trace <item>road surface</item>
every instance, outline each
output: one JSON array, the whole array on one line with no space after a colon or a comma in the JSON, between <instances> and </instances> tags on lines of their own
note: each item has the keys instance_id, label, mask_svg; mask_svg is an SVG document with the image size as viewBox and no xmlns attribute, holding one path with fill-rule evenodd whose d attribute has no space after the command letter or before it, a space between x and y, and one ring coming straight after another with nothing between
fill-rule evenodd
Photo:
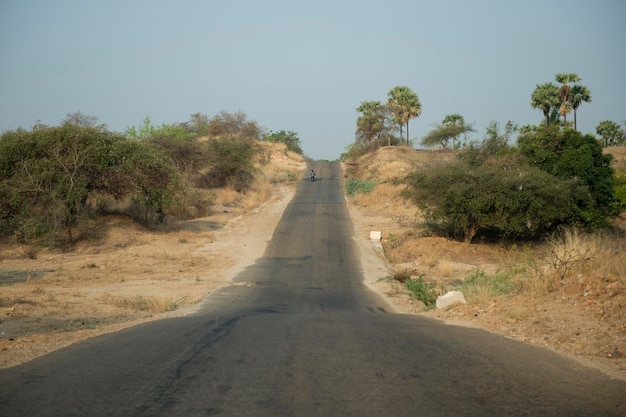
<instances>
[{"instance_id":1,"label":"road surface","mask_svg":"<svg viewBox=\"0 0 626 417\"><path fill-rule=\"evenodd\" d=\"M91 339L14 368L0 370L0 416L272 416L386 416L626 416L626 384L543 349L528 346L481 330L451 326L419 316L392 314L384 300L364 286L361 265L342 191L342 174L338 163L313 163L318 176L315 182L303 180L283 215L263 256L233 279L233 284L211 294L196 315L154 322Z\"/></svg>"}]
</instances>

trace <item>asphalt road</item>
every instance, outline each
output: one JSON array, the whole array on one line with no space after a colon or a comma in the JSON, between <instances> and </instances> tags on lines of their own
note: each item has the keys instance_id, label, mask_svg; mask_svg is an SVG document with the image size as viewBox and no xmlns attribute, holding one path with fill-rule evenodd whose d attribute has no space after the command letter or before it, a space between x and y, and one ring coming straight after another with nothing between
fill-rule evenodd
<instances>
[{"instance_id":1,"label":"asphalt road","mask_svg":"<svg viewBox=\"0 0 626 417\"><path fill-rule=\"evenodd\" d=\"M303 416L626 416L626 383L614 380L543 349L531 347L480 330L449 326L419 316L391 314L385 301L362 285L361 265L343 195L340 166L336 163L314 163L319 178L314 182L303 180L282 218L264 255L234 279L238 285L225 287L208 297L199 314L151 323L91 339L14 368L0 370L0 416Z\"/></svg>"}]
</instances>

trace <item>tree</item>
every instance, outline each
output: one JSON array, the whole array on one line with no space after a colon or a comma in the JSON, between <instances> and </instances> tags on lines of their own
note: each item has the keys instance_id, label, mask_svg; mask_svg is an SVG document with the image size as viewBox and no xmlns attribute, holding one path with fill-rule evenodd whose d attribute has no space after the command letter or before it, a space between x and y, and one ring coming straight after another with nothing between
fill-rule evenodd
<instances>
[{"instance_id":1,"label":"tree","mask_svg":"<svg viewBox=\"0 0 626 417\"><path fill-rule=\"evenodd\" d=\"M520 165L501 164L496 158L489 164L478 166L469 166L462 162L426 169L414 171L405 178L406 188L402 194L410 199L424 211L426 219L430 225L451 236L470 244L479 232L498 237L531 238L540 237L553 227L565 220L573 199L572 194L584 192L572 181L558 181L551 175L536 168Z\"/></svg>"},{"instance_id":2,"label":"tree","mask_svg":"<svg viewBox=\"0 0 626 417\"><path fill-rule=\"evenodd\" d=\"M147 139L152 136L156 129L156 128L152 123L148 115L142 121L142 125L138 127L132 126L125 129L126 136L130 139L138 140L142 140Z\"/></svg>"},{"instance_id":3,"label":"tree","mask_svg":"<svg viewBox=\"0 0 626 417\"><path fill-rule=\"evenodd\" d=\"M577 130L577 110L583 102L591 103L592 100L590 91L587 87L580 84L576 84L572 86L570 93L570 100L571 104L574 114L574 129Z\"/></svg>"},{"instance_id":4,"label":"tree","mask_svg":"<svg viewBox=\"0 0 626 417\"><path fill-rule=\"evenodd\" d=\"M581 79L577 74L573 73L558 73L555 77L557 82L561 83L561 87L559 89L559 93L561 100L560 108L559 109L559 113L563 118L563 124L566 125L567 124L566 117L568 113L572 111L572 105L570 100L571 94L571 86L567 83L571 83L580 81Z\"/></svg>"},{"instance_id":5,"label":"tree","mask_svg":"<svg viewBox=\"0 0 626 417\"><path fill-rule=\"evenodd\" d=\"M465 126L466 128L464 117L459 114L450 114L445 116L442 122L442 126L451 126L455 128L459 128L460 133L465 133L468 131L472 131L471 126L468 130L464 130ZM458 135L454 135L456 136L452 136L452 148L456 150L456 139Z\"/></svg>"},{"instance_id":6,"label":"tree","mask_svg":"<svg viewBox=\"0 0 626 417\"><path fill-rule=\"evenodd\" d=\"M122 159L117 166L111 173L116 172L129 183L128 193L140 206L143 211L143 223L148 226L149 221L155 214L159 214L159 219L162 220L163 211L172 207L178 200L184 188L180 174L173 160L159 149L148 142L127 141L122 147L124 148Z\"/></svg>"},{"instance_id":7,"label":"tree","mask_svg":"<svg viewBox=\"0 0 626 417\"><path fill-rule=\"evenodd\" d=\"M572 179L587 189L586 194L580 197L572 206L568 220L570 224L593 227L604 225L609 217L615 214L615 198L613 184L613 170L611 166L611 156L603 154L601 144L591 135L584 135L572 129L560 130L556 125L542 128L533 133L518 137L519 150L529 165L535 166L562 180Z\"/></svg>"},{"instance_id":8,"label":"tree","mask_svg":"<svg viewBox=\"0 0 626 417\"><path fill-rule=\"evenodd\" d=\"M617 145L623 142L624 131L620 127L617 123L609 120L605 120L600 122L596 128L596 133L604 139L605 143L605 147Z\"/></svg>"},{"instance_id":9,"label":"tree","mask_svg":"<svg viewBox=\"0 0 626 417\"><path fill-rule=\"evenodd\" d=\"M99 119L95 116L86 115L79 111L78 112L67 114L65 119L60 123L66 125L71 125L79 127L91 127L96 128L100 130L106 130L106 124L99 124Z\"/></svg>"},{"instance_id":10,"label":"tree","mask_svg":"<svg viewBox=\"0 0 626 417\"><path fill-rule=\"evenodd\" d=\"M495 157L505 159L512 154L514 159L515 150L511 148L510 143L512 134L520 130L512 121L508 121L504 126L504 132L501 131L500 126L497 122L493 121L487 126L485 136L480 143L472 143L457 156L472 167L480 166L484 164L489 160ZM537 129L531 125L524 127L526 132L531 132Z\"/></svg>"},{"instance_id":11,"label":"tree","mask_svg":"<svg viewBox=\"0 0 626 417\"><path fill-rule=\"evenodd\" d=\"M75 231L92 213L93 206L88 202L100 201L104 197L111 197L116 199L131 198L145 211L144 220L148 218L147 213L168 208L182 191L180 176L171 159L148 141L129 140L123 136L93 127L82 127L67 122L57 127L38 128L29 132L6 132L0 140L0 232L11 233L22 240L44 238L58 244L71 244L75 236Z\"/></svg>"},{"instance_id":12,"label":"tree","mask_svg":"<svg viewBox=\"0 0 626 417\"><path fill-rule=\"evenodd\" d=\"M231 185L236 192L246 191L250 186L254 178L252 173L254 168L253 161L255 150L250 141L240 140L235 137L226 137L224 138L211 138L206 142L209 158L209 170L200 180L202 185L211 188L217 188Z\"/></svg>"},{"instance_id":13,"label":"tree","mask_svg":"<svg viewBox=\"0 0 626 417\"><path fill-rule=\"evenodd\" d=\"M191 115L189 121L183 124L186 129L194 133L199 136L207 136L209 131L209 119L207 115L198 112Z\"/></svg>"},{"instance_id":14,"label":"tree","mask_svg":"<svg viewBox=\"0 0 626 417\"><path fill-rule=\"evenodd\" d=\"M391 143L391 133L389 127L389 109L378 101L365 101L356 109L361 115L357 118L356 129L356 139L357 143L362 143L366 144L386 138L388 147Z\"/></svg>"},{"instance_id":15,"label":"tree","mask_svg":"<svg viewBox=\"0 0 626 417\"><path fill-rule=\"evenodd\" d=\"M550 125L550 113L552 109L559 107L561 101L558 87L554 84L549 82L539 85L537 85L531 96L531 106L542 110L545 118L545 125Z\"/></svg>"},{"instance_id":16,"label":"tree","mask_svg":"<svg viewBox=\"0 0 626 417\"><path fill-rule=\"evenodd\" d=\"M387 105L390 111L394 116L395 120L399 125L400 135L402 139L402 135L403 126L406 125L407 137L407 146L409 143L409 123L410 119L420 116L422 112L421 104L417 95L409 87L403 86L397 86L388 92L388 98Z\"/></svg>"},{"instance_id":17,"label":"tree","mask_svg":"<svg viewBox=\"0 0 626 417\"><path fill-rule=\"evenodd\" d=\"M443 149L447 149L448 142L453 138L458 137L458 136L467 132L474 131L472 127L468 125L457 125L451 124L446 126L440 125L430 131L421 141L422 146L431 147L438 145L441 145Z\"/></svg>"},{"instance_id":18,"label":"tree","mask_svg":"<svg viewBox=\"0 0 626 417\"><path fill-rule=\"evenodd\" d=\"M263 140L267 142L276 143L281 143L285 144L288 150L302 155L303 151L300 145L300 139L295 131L288 131L282 130L277 132L271 131L265 135L264 134Z\"/></svg>"},{"instance_id":19,"label":"tree","mask_svg":"<svg viewBox=\"0 0 626 417\"><path fill-rule=\"evenodd\" d=\"M210 137L227 137L248 140L259 140L261 137L261 130L256 122L248 120L246 113L239 111L234 113L230 113L225 111L222 111L213 117L209 122L207 132Z\"/></svg>"}]
</instances>

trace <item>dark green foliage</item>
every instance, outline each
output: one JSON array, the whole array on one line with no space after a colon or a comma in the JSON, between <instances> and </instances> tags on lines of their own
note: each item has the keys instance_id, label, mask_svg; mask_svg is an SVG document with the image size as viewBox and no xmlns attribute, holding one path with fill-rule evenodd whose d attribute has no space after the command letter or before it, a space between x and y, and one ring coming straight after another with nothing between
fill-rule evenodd
<instances>
[{"instance_id":1,"label":"dark green foliage","mask_svg":"<svg viewBox=\"0 0 626 417\"><path fill-rule=\"evenodd\" d=\"M552 176L536 168L508 165L508 161L503 164L492 164L474 167L461 162L426 171L416 171L405 178L407 186L403 194L412 200L425 211L427 220L440 227L456 238L464 240L469 243L479 231L496 236L520 238L533 238L541 235L554 226L566 220L575 196L581 199L585 192L572 181L559 181Z\"/></svg>"},{"instance_id":2,"label":"dark green foliage","mask_svg":"<svg viewBox=\"0 0 626 417\"><path fill-rule=\"evenodd\" d=\"M143 208L144 214L143 222L147 225L151 217L155 216L162 219L163 211L176 204L184 187L179 172L171 159L157 148L146 143L130 143L125 156L116 170L119 175L125 177L130 184L130 192L133 199Z\"/></svg>"},{"instance_id":3,"label":"dark green foliage","mask_svg":"<svg viewBox=\"0 0 626 417\"><path fill-rule=\"evenodd\" d=\"M200 181L201 185L210 188L215 188L230 185L238 192L247 190L250 186L254 178L252 173L253 167L253 159L255 152L251 143L233 138L214 139L207 141L207 150L210 168L208 173L203 176Z\"/></svg>"},{"instance_id":4,"label":"dark green foliage","mask_svg":"<svg viewBox=\"0 0 626 417\"><path fill-rule=\"evenodd\" d=\"M618 210L621 212L626 211L626 172L617 172L614 177L615 185L615 194L618 201Z\"/></svg>"},{"instance_id":5,"label":"dark green foliage","mask_svg":"<svg viewBox=\"0 0 626 417\"><path fill-rule=\"evenodd\" d=\"M0 139L0 212L3 234L12 234L19 239L30 239L46 236L59 243L71 243L73 239L73 229L90 215L90 200L98 196L107 195L114 198L131 197L136 199L146 212L162 210L171 204L179 188L178 173L171 159L147 143L128 140L122 136L108 132L102 127L84 127L70 122L57 127L44 127L31 131L6 132Z\"/></svg>"},{"instance_id":6,"label":"dark green foliage","mask_svg":"<svg viewBox=\"0 0 626 417\"><path fill-rule=\"evenodd\" d=\"M570 211L569 223L585 226L597 227L606 224L608 218L616 214L616 201L613 185L613 170L611 166L612 156L604 155L601 147L592 135L584 135L572 129L561 130L555 126L540 128L536 132L521 136L518 141L520 150L528 163L545 171L560 179L570 179L583 186L587 187L589 196L577 200Z\"/></svg>"},{"instance_id":7,"label":"dark green foliage","mask_svg":"<svg viewBox=\"0 0 626 417\"><path fill-rule=\"evenodd\" d=\"M200 143L192 138L178 135L159 135L151 138L150 142L173 160L182 175L189 176L193 174L203 165L206 158L205 150Z\"/></svg>"},{"instance_id":8,"label":"dark green foliage","mask_svg":"<svg viewBox=\"0 0 626 417\"><path fill-rule=\"evenodd\" d=\"M600 122L596 128L596 133L601 136L604 141L605 146L614 146L626 144L625 139L626 137L624 132L617 123L609 120L605 120Z\"/></svg>"},{"instance_id":9,"label":"dark green foliage","mask_svg":"<svg viewBox=\"0 0 626 417\"><path fill-rule=\"evenodd\" d=\"M596 227L606 224L607 220L618 211L613 185L613 171L610 165L611 157L603 154L599 143L590 135L585 136L571 129L561 130L557 125L526 130L518 140L519 149L508 146L508 141L516 126L507 123L504 134L500 134L497 125L490 125L487 136L480 145L460 154L460 162L426 171L417 171L406 177L405 196L411 199L425 211L426 219L431 225L456 238L471 242L477 234L511 238L540 238L560 224Z\"/></svg>"}]
</instances>

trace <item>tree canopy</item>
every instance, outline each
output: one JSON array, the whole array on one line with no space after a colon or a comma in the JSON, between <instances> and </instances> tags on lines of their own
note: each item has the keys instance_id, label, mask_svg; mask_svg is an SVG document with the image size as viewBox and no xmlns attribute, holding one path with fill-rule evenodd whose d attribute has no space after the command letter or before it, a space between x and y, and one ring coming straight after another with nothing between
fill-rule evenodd
<instances>
[{"instance_id":1,"label":"tree canopy","mask_svg":"<svg viewBox=\"0 0 626 417\"><path fill-rule=\"evenodd\" d=\"M448 144L452 139L452 147L456 149L456 139L461 135L475 131L471 125L466 125L463 117L459 114L451 114L446 116L445 116L441 124L427 134L421 141L421 145L428 147L433 147L439 145L444 149L447 149Z\"/></svg>"},{"instance_id":2,"label":"tree canopy","mask_svg":"<svg viewBox=\"0 0 626 417\"><path fill-rule=\"evenodd\" d=\"M561 179L572 179L588 189L588 197L581 198L570 210L569 221L573 224L594 227L604 225L609 217L615 214L615 197L613 187L613 170L611 166L611 156L603 154L600 144L590 135L584 135L572 129L561 130L555 126L542 128L536 132L520 136L518 140L520 151L529 165L535 166Z\"/></svg>"},{"instance_id":3,"label":"tree canopy","mask_svg":"<svg viewBox=\"0 0 626 417\"><path fill-rule=\"evenodd\" d=\"M600 122L596 128L596 133L604 140L605 146L613 146L623 144L625 143L624 138L624 132L617 123L609 120L605 120Z\"/></svg>"},{"instance_id":4,"label":"tree canopy","mask_svg":"<svg viewBox=\"0 0 626 417\"><path fill-rule=\"evenodd\" d=\"M422 113L422 107L418 97L408 86L396 86L389 91L387 105L390 111L394 116L396 123L398 123L400 132L400 136L402 139L402 130L404 125L406 125L406 142L408 146L410 141L409 130L409 121L414 118L419 117Z\"/></svg>"},{"instance_id":5,"label":"tree canopy","mask_svg":"<svg viewBox=\"0 0 626 417\"><path fill-rule=\"evenodd\" d=\"M379 143L384 139L389 146L391 143L390 113L388 107L384 105L379 101L365 101L356 109L360 114L357 120L356 135L356 139L357 143L369 144L375 141Z\"/></svg>"},{"instance_id":6,"label":"tree canopy","mask_svg":"<svg viewBox=\"0 0 626 417\"><path fill-rule=\"evenodd\" d=\"M550 125L550 119L549 117L552 110L559 107L561 102L558 86L549 82L539 85L537 85L531 96L531 107L542 110L544 117L545 125Z\"/></svg>"}]
</instances>

